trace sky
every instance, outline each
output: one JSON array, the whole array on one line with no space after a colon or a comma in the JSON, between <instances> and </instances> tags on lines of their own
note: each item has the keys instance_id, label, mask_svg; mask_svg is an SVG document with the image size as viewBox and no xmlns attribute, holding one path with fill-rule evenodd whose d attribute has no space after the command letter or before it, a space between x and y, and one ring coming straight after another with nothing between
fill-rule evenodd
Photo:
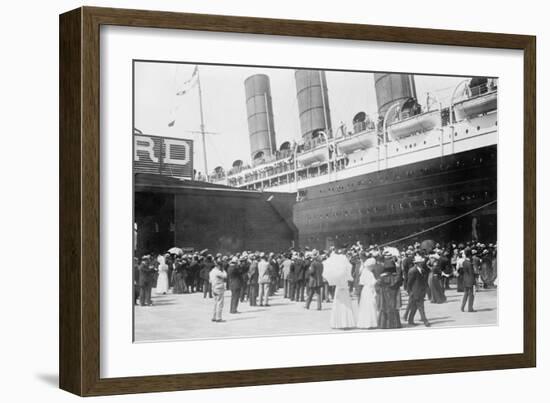
<instances>
[{"instance_id":1,"label":"sky","mask_svg":"<svg viewBox=\"0 0 550 403\"><path fill-rule=\"evenodd\" d=\"M244 82L252 74L267 74L270 79L274 118L274 130L278 147L285 141L300 140L300 127L293 69L237 66L199 65L202 93L205 130L212 133L206 135L207 162L209 171L220 165L227 170L236 159L243 160L245 164L250 162L250 146L248 135ZM136 62L134 71L135 93L135 127L146 134L194 140L194 168L201 173L204 166L200 131L200 119L198 90L197 85L181 96L175 96L184 86L185 81L191 78L195 65L178 63ZM350 128L353 116L360 110L374 117L377 111L373 72L352 72L326 71L331 120L334 129L343 121ZM465 77L415 75L418 101L425 106L427 92L434 94L444 106L448 106L453 90ZM169 128L168 123L175 120L175 124Z\"/></svg>"}]
</instances>

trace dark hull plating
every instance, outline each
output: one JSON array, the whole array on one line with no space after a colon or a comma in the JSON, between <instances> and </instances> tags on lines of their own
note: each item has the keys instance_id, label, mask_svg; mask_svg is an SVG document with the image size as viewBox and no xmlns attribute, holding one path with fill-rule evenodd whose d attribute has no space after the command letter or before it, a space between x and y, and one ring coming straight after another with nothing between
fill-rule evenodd
<instances>
[{"instance_id":1,"label":"dark hull plating","mask_svg":"<svg viewBox=\"0 0 550 403\"><path fill-rule=\"evenodd\" d=\"M324 249L332 246L343 247L357 241L367 244L380 244L396 240L436 226L441 226L397 243L403 245L426 239L432 239L443 242L478 239L487 242L495 242L497 230L496 208L497 188L497 149L495 145L399 167L311 187L305 190L302 200L294 205L294 221L298 229L300 246ZM441 225L462 215L466 216L447 224ZM487 206L472 213L468 213L482 206Z\"/></svg>"}]
</instances>

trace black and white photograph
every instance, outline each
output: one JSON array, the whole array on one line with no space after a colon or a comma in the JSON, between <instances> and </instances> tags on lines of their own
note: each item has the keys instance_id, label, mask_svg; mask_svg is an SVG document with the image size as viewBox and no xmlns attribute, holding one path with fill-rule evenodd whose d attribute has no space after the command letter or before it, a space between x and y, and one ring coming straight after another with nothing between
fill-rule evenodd
<instances>
[{"instance_id":1,"label":"black and white photograph","mask_svg":"<svg viewBox=\"0 0 550 403\"><path fill-rule=\"evenodd\" d=\"M352 71L296 67L207 64L190 61L133 60L133 229L132 273L134 343L355 332L408 331L423 329L498 325L497 212L498 77L429 75L418 72L387 71Z\"/></svg>"}]
</instances>

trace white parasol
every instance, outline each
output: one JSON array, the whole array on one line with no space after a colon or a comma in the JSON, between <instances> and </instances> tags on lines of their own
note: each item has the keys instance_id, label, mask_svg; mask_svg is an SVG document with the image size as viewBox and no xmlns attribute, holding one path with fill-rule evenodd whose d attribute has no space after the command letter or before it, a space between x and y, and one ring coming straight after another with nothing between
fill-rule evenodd
<instances>
[{"instance_id":1,"label":"white parasol","mask_svg":"<svg viewBox=\"0 0 550 403\"><path fill-rule=\"evenodd\" d=\"M183 255L183 250L180 248L176 247L173 247L168 250L168 253L173 254L175 254L181 256Z\"/></svg>"},{"instance_id":2,"label":"white parasol","mask_svg":"<svg viewBox=\"0 0 550 403\"><path fill-rule=\"evenodd\" d=\"M384 254L388 252L393 256L395 257L399 257L400 255L400 254L399 250L395 247L385 247L384 250Z\"/></svg>"},{"instance_id":3,"label":"white parasol","mask_svg":"<svg viewBox=\"0 0 550 403\"><path fill-rule=\"evenodd\" d=\"M351 265L347 257L344 255L333 253L328 259L323 262L323 276L327 281L331 285L342 286L347 285L347 282L352 280L351 273Z\"/></svg>"}]
</instances>

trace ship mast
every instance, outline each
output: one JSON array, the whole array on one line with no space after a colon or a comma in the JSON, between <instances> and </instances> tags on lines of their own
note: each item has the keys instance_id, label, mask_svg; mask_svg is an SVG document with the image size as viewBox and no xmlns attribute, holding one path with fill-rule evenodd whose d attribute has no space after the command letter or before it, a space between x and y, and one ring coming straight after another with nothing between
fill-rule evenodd
<instances>
[{"instance_id":1,"label":"ship mast","mask_svg":"<svg viewBox=\"0 0 550 403\"><path fill-rule=\"evenodd\" d=\"M198 92L199 96L200 118L200 130L201 134L202 146L204 166L204 174L208 183L208 169L206 155L206 143L204 119L203 108L202 95L202 91L200 79L200 72L197 65L197 74Z\"/></svg>"}]
</instances>

